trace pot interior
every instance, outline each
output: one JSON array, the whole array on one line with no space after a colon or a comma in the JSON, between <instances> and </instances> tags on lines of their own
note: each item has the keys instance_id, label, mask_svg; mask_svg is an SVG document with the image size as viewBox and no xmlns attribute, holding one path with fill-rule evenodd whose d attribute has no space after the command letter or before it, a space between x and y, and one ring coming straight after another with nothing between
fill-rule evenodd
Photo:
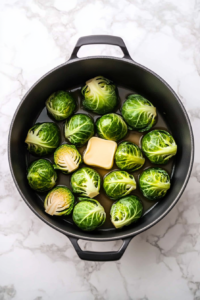
<instances>
[{"instance_id":1,"label":"pot interior","mask_svg":"<svg viewBox=\"0 0 200 300\"><path fill-rule=\"evenodd\" d=\"M56 69L45 76L28 92L21 104L13 120L10 137L10 157L11 167L18 189L25 200L35 213L50 225L66 234L73 235L83 238L98 240L105 239L114 239L122 237L126 235L134 235L150 226L161 218L177 200L184 188L190 173L193 155L191 135L189 122L184 110L173 92L159 79L146 69L130 62L119 59L105 58L90 58L86 59L72 61ZM100 195L96 197L106 209L107 217L107 221L102 228L94 232L83 232L73 224L71 217L51 217L44 212L43 203L46 194L36 194L29 186L26 179L27 169L31 162L37 158L27 153L26 146L24 142L28 131L34 123L53 121L47 114L45 106L45 102L49 95L55 91L61 89L72 91L77 101L77 109L76 113L86 113L92 116L94 120L100 116L82 110L81 103L81 88L87 80L98 75L102 75L114 81L118 88L120 102L117 113L129 94L134 93L138 93L150 100L157 109L158 115L158 119L156 124L152 129L165 129L173 135L178 147L178 151L176 157L167 164L160 166L171 174L171 188L165 197L158 202L150 201L144 198L138 187L132 194L138 195L143 202L145 213L143 217L136 223L118 230L113 227L110 221L109 212L113 201L107 198L102 189ZM131 131L124 140L129 140L138 144L143 134ZM58 180L57 184L62 184L70 187L70 175L64 175L58 171ZM62 143L66 142L63 132L64 122L58 123L62 133ZM103 176L110 171L95 168ZM137 182L141 170L133 173ZM144 169L150 166L148 159L142 169ZM53 156L48 156L47 158L53 162ZM80 152L83 152L85 147L81 147ZM118 168L114 165L113 169Z\"/></svg>"}]
</instances>

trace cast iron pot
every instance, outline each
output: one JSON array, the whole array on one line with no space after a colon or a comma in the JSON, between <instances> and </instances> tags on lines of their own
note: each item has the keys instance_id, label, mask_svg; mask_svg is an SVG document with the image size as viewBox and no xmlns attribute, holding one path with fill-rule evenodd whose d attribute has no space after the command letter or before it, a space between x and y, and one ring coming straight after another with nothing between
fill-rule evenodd
<instances>
[{"instance_id":1,"label":"cast iron pot","mask_svg":"<svg viewBox=\"0 0 200 300\"><path fill-rule=\"evenodd\" d=\"M156 74L150 70L132 60L122 39L114 36L88 36L80 38L77 43L68 62L61 65L52 70L45 75L34 84L21 101L14 115L10 129L8 151L10 167L13 178L19 192L26 203L37 216L50 226L64 234L70 239L77 253L81 259L95 261L108 261L120 259L132 238L160 221L173 207L177 203L187 184L192 169L194 153L194 145L192 129L188 116L179 98L166 82ZM36 194L29 186L27 182L25 157L26 149L24 142L27 132L32 125L35 118L45 105L45 101L50 94L55 91L64 88L70 88L76 85L82 84L89 78L94 77L98 75L102 75L113 80L118 85L128 88L132 88L153 102L166 121L176 141L178 148L178 152L176 156L175 167L170 188L164 200L159 202L150 212L143 217L133 226L129 226L119 230L100 230L93 232L84 232L74 225L65 222L57 217L52 218L44 212L43 208L39 206L35 200ZM90 44L107 44L119 46L124 54L124 58L103 57L99 56L82 58L77 58L77 53L81 46ZM78 244L79 239L95 241L108 241L122 239L123 243L120 249L115 252L102 252L83 251Z\"/></svg>"}]
</instances>

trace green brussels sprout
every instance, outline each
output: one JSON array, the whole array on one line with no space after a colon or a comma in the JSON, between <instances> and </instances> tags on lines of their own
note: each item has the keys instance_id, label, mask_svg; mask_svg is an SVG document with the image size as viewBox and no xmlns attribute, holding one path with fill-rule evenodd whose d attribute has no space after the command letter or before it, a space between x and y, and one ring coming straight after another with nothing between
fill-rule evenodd
<instances>
[{"instance_id":1,"label":"green brussels sprout","mask_svg":"<svg viewBox=\"0 0 200 300\"><path fill-rule=\"evenodd\" d=\"M168 162L170 158L176 154L177 150L177 146L172 136L167 132L163 130L153 130L145 135L142 140L142 149L145 154L152 163L159 164L164 164Z\"/></svg>"},{"instance_id":2,"label":"green brussels sprout","mask_svg":"<svg viewBox=\"0 0 200 300\"><path fill-rule=\"evenodd\" d=\"M45 212L50 215L52 216L55 215L57 216L66 215L70 214L73 208L75 199L72 193L67 187L63 186L57 186L57 187L50 191L47 195L45 199L44 204Z\"/></svg>"},{"instance_id":3,"label":"green brussels sprout","mask_svg":"<svg viewBox=\"0 0 200 300\"><path fill-rule=\"evenodd\" d=\"M131 172L135 171L139 169L143 166L145 162L145 158L143 156L141 149L136 145L130 142L126 141L124 142L123 142L119 145L115 154L115 162L119 169L124 170L131 171Z\"/></svg>"},{"instance_id":4,"label":"green brussels sprout","mask_svg":"<svg viewBox=\"0 0 200 300\"><path fill-rule=\"evenodd\" d=\"M107 174L104 178L103 187L107 195L112 199L118 199L123 197L129 194L135 189L136 189L136 184L134 176L124 171L116 170L118 171L113 171Z\"/></svg>"},{"instance_id":5,"label":"green brussels sprout","mask_svg":"<svg viewBox=\"0 0 200 300\"><path fill-rule=\"evenodd\" d=\"M92 198L98 195L99 193L101 181L99 174L94 170L90 168L86 167L80 169L73 174L71 178L71 185L74 193L78 193L82 196L86 196L87 197Z\"/></svg>"},{"instance_id":6,"label":"green brussels sprout","mask_svg":"<svg viewBox=\"0 0 200 300\"><path fill-rule=\"evenodd\" d=\"M116 228L122 228L123 226L127 226L136 221L142 216L143 212L143 206L141 202L137 196L130 195L116 202L112 205L110 213L111 215L111 221Z\"/></svg>"},{"instance_id":7,"label":"green brussels sprout","mask_svg":"<svg viewBox=\"0 0 200 300\"><path fill-rule=\"evenodd\" d=\"M143 97L139 95L130 95L127 100L123 104L121 112L124 119L131 129L136 130L140 132L148 131L155 123L156 121L156 109L152 104L152 103Z\"/></svg>"},{"instance_id":8,"label":"green brussels sprout","mask_svg":"<svg viewBox=\"0 0 200 300\"><path fill-rule=\"evenodd\" d=\"M93 111L94 113L101 114L105 114L113 111L115 108L117 104L117 100L116 87L113 83L113 82L106 78L102 76L98 76L96 77L91 79L87 81L85 86L83 87L81 91L84 97L83 104L84 108Z\"/></svg>"},{"instance_id":9,"label":"green brussels sprout","mask_svg":"<svg viewBox=\"0 0 200 300\"><path fill-rule=\"evenodd\" d=\"M33 162L28 169L28 174L27 176L28 182L31 188L39 192L43 192L47 191L51 189L55 186L57 178L57 174L52 165L48 160L44 159L40 159L38 160Z\"/></svg>"},{"instance_id":10,"label":"green brussels sprout","mask_svg":"<svg viewBox=\"0 0 200 300\"><path fill-rule=\"evenodd\" d=\"M76 104L74 99L70 93L65 91L57 91L50 95L46 102L46 107L49 113L55 120L60 121L61 121L69 117L74 111L76 107Z\"/></svg>"},{"instance_id":11,"label":"green brussels sprout","mask_svg":"<svg viewBox=\"0 0 200 300\"><path fill-rule=\"evenodd\" d=\"M45 123L38 123L33 126L28 132L25 142L26 143L28 144L28 151L33 154L38 156L42 156L47 155L51 153L59 146L60 140L60 132L58 126L54 123L47 122Z\"/></svg>"},{"instance_id":12,"label":"green brussels sprout","mask_svg":"<svg viewBox=\"0 0 200 300\"><path fill-rule=\"evenodd\" d=\"M117 141L121 139L126 135L128 130L127 127L126 123L123 121L122 117L116 114L112 113L113 114L108 114L103 116L97 120L96 125L98 136L104 139L110 140Z\"/></svg>"},{"instance_id":13,"label":"green brussels sprout","mask_svg":"<svg viewBox=\"0 0 200 300\"><path fill-rule=\"evenodd\" d=\"M84 114L79 114L72 116L69 121L66 121L65 128L65 136L71 143L77 145L75 146L80 147L84 145L94 134L94 123L92 119L88 116Z\"/></svg>"},{"instance_id":14,"label":"green brussels sprout","mask_svg":"<svg viewBox=\"0 0 200 300\"><path fill-rule=\"evenodd\" d=\"M73 220L76 225L81 229L85 231L90 231L94 230L99 227L105 222L106 218L106 214L103 207L97 200L86 198L79 198L79 202L75 207L73 211Z\"/></svg>"},{"instance_id":15,"label":"green brussels sprout","mask_svg":"<svg viewBox=\"0 0 200 300\"><path fill-rule=\"evenodd\" d=\"M167 191L170 187L170 178L167 172L164 170L160 168L149 168L142 173L139 179L139 182L140 188L144 196L150 200L156 200L161 198L165 196L167 192Z\"/></svg>"},{"instance_id":16,"label":"green brussels sprout","mask_svg":"<svg viewBox=\"0 0 200 300\"><path fill-rule=\"evenodd\" d=\"M82 161L82 159L81 155L77 149L74 145L63 144L58 148L57 149L54 154L54 163L55 161L54 169L58 169L62 171L64 174L68 174L76 170L79 166Z\"/></svg>"}]
</instances>

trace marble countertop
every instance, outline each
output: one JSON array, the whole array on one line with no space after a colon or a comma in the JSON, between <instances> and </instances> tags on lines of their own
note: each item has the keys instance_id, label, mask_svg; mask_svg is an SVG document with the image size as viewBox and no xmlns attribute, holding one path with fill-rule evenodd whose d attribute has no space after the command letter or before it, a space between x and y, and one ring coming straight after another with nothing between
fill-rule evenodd
<instances>
[{"instance_id":1,"label":"marble countertop","mask_svg":"<svg viewBox=\"0 0 200 300\"><path fill-rule=\"evenodd\" d=\"M138 0L123 0L119 1L89 0L2 0L0 4L0 21L1 25L0 40L0 58L1 62L0 79L1 83L0 94L1 98L0 107L0 278L0 300L35 300L64 299L77 300L81 299L110 300L126 299L139 300L200 300L200 132L200 2L196 0L152 0L148 1ZM104 263L80 261L68 238L49 227L34 215L21 198L12 180L7 159L7 141L10 122L21 98L37 79L54 67L68 60L78 38L89 34L106 34L122 36L133 59L153 70L166 80L177 93L188 111L192 124L196 141L194 167L187 187L179 202L169 214L157 225L133 239L129 245L121 261ZM120 56L121 52L113 46L84 46L80 51L79 56L95 55L99 54L103 55ZM112 250L119 248L119 241L99 244L92 242L81 242L84 249Z\"/></svg>"}]
</instances>

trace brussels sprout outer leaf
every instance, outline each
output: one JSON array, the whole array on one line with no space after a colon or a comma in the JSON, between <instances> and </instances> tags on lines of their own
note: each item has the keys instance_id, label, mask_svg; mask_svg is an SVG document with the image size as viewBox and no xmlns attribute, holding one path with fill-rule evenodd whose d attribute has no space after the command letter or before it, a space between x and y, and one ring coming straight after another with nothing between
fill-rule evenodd
<instances>
[{"instance_id":1,"label":"brussels sprout outer leaf","mask_svg":"<svg viewBox=\"0 0 200 300\"><path fill-rule=\"evenodd\" d=\"M28 132L25 142L26 143L28 144L28 151L33 154L40 156L42 156L47 155L51 153L59 146L60 140L60 132L58 126L54 123L50 123L46 122L48 123L38 123L33 126Z\"/></svg>"},{"instance_id":2,"label":"brussels sprout outer leaf","mask_svg":"<svg viewBox=\"0 0 200 300\"><path fill-rule=\"evenodd\" d=\"M69 121L66 121L65 128L65 137L73 144L74 144L79 147L83 146L94 134L94 123L92 119L88 116L84 114L78 114L71 117Z\"/></svg>"},{"instance_id":3,"label":"brussels sprout outer leaf","mask_svg":"<svg viewBox=\"0 0 200 300\"><path fill-rule=\"evenodd\" d=\"M143 212L143 206L141 202L137 196L130 195L122 199L121 199L112 205L110 213L111 215L111 221L116 228L121 228L124 226L130 225L132 223L136 221L142 216Z\"/></svg>"},{"instance_id":4,"label":"brussels sprout outer leaf","mask_svg":"<svg viewBox=\"0 0 200 300\"><path fill-rule=\"evenodd\" d=\"M99 114L105 114L113 111L115 108L117 104L117 99L116 88L114 84L108 79L102 76L98 76L94 78L87 81L85 86L82 89L82 93L84 97L83 104L84 108L92 111Z\"/></svg>"},{"instance_id":5,"label":"brussels sprout outer leaf","mask_svg":"<svg viewBox=\"0 0 200 300\"><path fill-rule=\"evenodd\" d=\"M54 165L54 169L58 169L62 171L63 173L67 174L72 172L76 170L79 166L82 161L81 155L74 145L63 144L55 151L54 156L54 160L55 164Z\"/></svg>"},{"instance_id":6,"label":"brussels sprout outer leaf","mask_svg":"<svg viewBox=\"0 0 200 300\"><path fill-rule=\"evenodd\" d=\"M74 193L79 193L80 195L92 198L98 195L99 193L101 180L99 174L94 170L90 168L86 167L80 169L74 173L73 174L71 178L71 185Z\"/></svg>"},{"instance_id":7,"label":"brussels sprout outer leaf","mask_svg":"<svg viewBox=\"0 0 200 300\"><path fill-rule=\"evenodd\" d=\"M58 121L59 121L63 120L67 118L72 114L76 107L76 105L75 101L70 93L65 91L57 91L50 96L46 102L46 106L49 113L52 117Z\"/></svg>"},{"instance_id":8,"label":"brussels sprout outer leaf","mask_svg":"<svg viewBox=\"0 0 200 300\"><path fill-rule=\"evenodd\" d=\"M123 104L121 112L123 117L126 122L131 128L140 132L143 132L148 130L155 124L156 120L156 109L152 104L152 103L143 97L139 95L130 95L127 100Z\"/></svg>"},{"instance_id":9,"label":"brussels sprout outer leaf","mask_svg":"<svg viewBox=\"0 0 200 300\"><path fill-rule=\"evenodd\" d=\"M31 188L39 192L43 192L47 191L51 189L55 186L57 178L57 174L52 165L48 160L43 159L39 159L39 160L33 162L28 169L28 174L27 176L28 182Z\"/></svg>"},{"instance_id":10,"label":"brussels sprout outer leaf","mask_svg":"<svg viewBox=\"0 0 200 300\"><path fill-rule=\"evenodd\" d=\"M99 202L93 199L85 198L79 198L79 202L75 207L73 211L73 220L76 225L81 229L85 231L90 231L94 230L99 227L105 222L106 218L106 214L103 207L101 206Z\"/></svg>"},{"instance_id":11,"label":"brussels sprout outer leaf","mask_svg":"<svg viewBox=\"0 0 200 300\"><path fill-rule=\"evenodd\" d=\"M156 200L161 198L165 196L167 192L167 191L170 187L170 178L167 172L164 170L160 168L149 168L142 173L139 179L139 182L140 188L144 196L150 200Z\"/></svg>"},{"instance_id":12,"label":"brussels sprout outer leaf","mask_svg":"<svg viewBox=\"0 0 200 300\"><path fill-rule=\"evenodd\" d=\"M119 169L124 170L128 170L132 172L137 170L141 168L144 165L145 161L142 152L138 146L130 142L122 142L118 147L116 152L115 155L115 162Z\"/></svg>"},{"instance_id":13,"label":"brussels sprout outer leaf","mask_svg":"<svg viewBox=\"0 0 200 300\"><path fill-rule=\"evenodd\" d=\"M143 151L150 161L156 164L164 164L168 162L170 158L176 154L177 150L177 146L173 138L167 131L161 130L153 130L145 135L142 140L142 149Z\"/></svg>"},{"instance_id":14,"label":"brussels sprout outer leaf","mask_svg":"<svg viewBox=\"0 0 200 300\"><path fill-rule=\"evenodd\" d=\"M123 121L122 117L116 114L112 113L113 114L108 114L103 116L97 120L96 124L97 132L100 137L104 139L110 140L117 141L121 139L126 135L128 131L126 123Z\"/></svg>"},{"instance_id":15,"label":"brussels sprout outer leaf","mask_svg":"<svg viewBox=\"0 0 200 300\"><path fill-rule=\"evenodd\" d=\"M54 215L59 216L64 215L68 215L72 211L74 204L74 197L71 191L66 187L62 186L58 186L48 193L45 199L44 205L45 211L48 214L52 216Z\"/></svg>"},{"instance_id":16,"label":"brussels sprout outer leaf","mask_svg":"<svg viewBox=\"0 0 200 300\"><path fill-rule=\"evenodd\" d=\"M123 197L129 194L135 189L136 189L136 184L134 176L130 174L125 171L114 171L112 172L111 172L104 178L103 187L107 195L112 199L118 199Z\"/></svg>"}]
</instances>

